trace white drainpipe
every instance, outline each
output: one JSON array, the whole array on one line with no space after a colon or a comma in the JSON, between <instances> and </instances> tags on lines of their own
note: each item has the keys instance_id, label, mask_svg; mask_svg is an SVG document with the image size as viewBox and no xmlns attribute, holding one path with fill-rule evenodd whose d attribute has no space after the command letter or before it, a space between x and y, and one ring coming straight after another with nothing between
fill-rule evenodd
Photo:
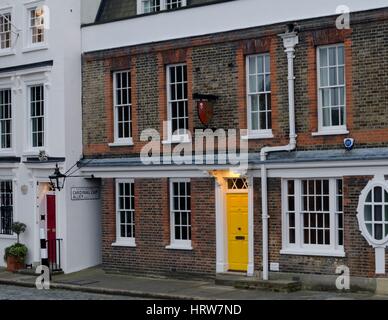
<instances>
[{"instance_id":1,"label":"white drainpipe","mask_svg":"<svg viewBox=\"0 0 388 320\"><path fill-rule=\"evenodd\" d=\"M288 63L288 84L289 106L289 127L290 131L289 136L289 144L284 146L270 147L265 147L261 149L261 161L265 162L268 154L272 152L287 151L293 151L296 147L296 139L297 137L295 127L295 109L294 86L295 77L294 74L294 69L295 47L299 42L298 34L295 32L288 32L279 36L283 39L283 43L286 50ZM267 170L264 163L261 166L262 211L262 226L263 246L262 251L263 269L263 273L262 277L264 281L269 279L268 260L268 221L269 217L268 212L267 175Z\"/></svg>"}]
</instances>

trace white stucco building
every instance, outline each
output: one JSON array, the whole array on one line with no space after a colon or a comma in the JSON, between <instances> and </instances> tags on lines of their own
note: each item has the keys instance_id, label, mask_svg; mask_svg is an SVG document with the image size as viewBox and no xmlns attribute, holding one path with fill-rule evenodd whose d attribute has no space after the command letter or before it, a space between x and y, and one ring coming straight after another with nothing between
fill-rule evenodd
<instances>
[{"instance_id":1,"label":"white stucco building","mask_svg":"<svg viewBox=\"0 0 388 320\"><path fill-rule=\"evenodd\" d=\"M10 229L13 220L27 224L27 230L21 237L21 242L27 245L29 251L27 263L35 265L40 263L40 240L39 229L41 225L45 227L46 237L49 241L49 261L67 273L75 271L98 264L100 260L100 233L99 200L80 200L72 199L72 191L93 191L93 183L90 179L72 178L67 179L64 190L60 192L51 190L48 178L57 164L64 173L82 157L81 98L81 37L80 24L94 20L98 1L83 1L82 6L86 15L81 18L81 1L77 0L58 1L54 0L35 1L17 0L0 0L0 196L1 200L0 235L0 255L4 253L4 248L14 243L16 238ZM0 258L0 266L4 266L4 261Z\"/></svg>"}]
</instances>

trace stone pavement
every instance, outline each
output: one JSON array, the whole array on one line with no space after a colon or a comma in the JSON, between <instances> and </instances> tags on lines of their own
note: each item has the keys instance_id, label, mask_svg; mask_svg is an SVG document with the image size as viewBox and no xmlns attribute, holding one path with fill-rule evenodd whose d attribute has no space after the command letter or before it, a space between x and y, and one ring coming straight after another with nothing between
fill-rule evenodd
<instances>
[{"instance_id":1,"label":"stone pavement","mask_svg":"<svg viewBox=\"0 0 388 320\"><path fill-rule=\"evenodd\" d=\"M66 290L99 294L159 299L204 300L343 300L388 299L388 296L377 296L371 293L345 293L329 292L301 291L290 293L278 293L266 291L237 289L233 287L215 285L214 281L208 280L201 281L138 277L127 275L108 274L99 268L93 268L71 274L54 276L51 285L51 289ZM0 269L0 292L3 285L35 287L35 276L31 275L15 274L7 272L3 269Z\"/></svg>"}]
</instances>

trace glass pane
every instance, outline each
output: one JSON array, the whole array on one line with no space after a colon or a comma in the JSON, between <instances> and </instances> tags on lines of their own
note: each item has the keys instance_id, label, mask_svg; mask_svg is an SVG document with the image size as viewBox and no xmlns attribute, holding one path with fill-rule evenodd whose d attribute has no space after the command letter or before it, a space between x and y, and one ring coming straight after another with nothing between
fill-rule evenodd
<instances>
[{"instance_id":1,"label":"glass pane","mask_svg":"<svg viewBox=\"0 0 388 320\"><path fill-rule=\"evenodd\" d=\"M343 65L345 63L344 60L344 48L343 46L339 46L338 49L338 63L339 65Z\"/></svg>"},{"instance_id":2,"label":"glass pane","mask_svg":"<svg viewBox=\"0 0 388 320\"><path fill-rule=\"evenodd\" d=\"M288 211L295 211L295 198L293 197L288 197Z\"/></svg>"},{"instance_id":3,"label":"glass pane","mask_svg":"<svg viewBox=\"0 0 388 320\"><path fill-rule=\"evenodd\" d=\"M290 229L289 232L289 242L290 244L294 244L295 242L295 231L294 229ZM387 229L388 231L388 228Z\"/></svg>"},{"instance_id":4,"label":"glass pane","mask_svg":"<svg viewBox=\"0 0 388 320\"><path fill-rule=\"evenodd\" d=\"M252 75L254 76L249 76L249 89L250 93L254 93L257 92L256 87L256 76Z\"/></svg>"},{"instance_id":5,"label":"glass pane","mask_svg":"<svg viewBox=\"0 0 388 320\"><path fill-rule=\"evenodd\" d=\"M264 65L263 56L258 56L257 61L257 70L259 74L262 73L264 73Z\"/></svg>"},{"instance_id":6,"label":"glass pane","mask_svg":"<svg viewBox=\"0 0 388 320\"><path fill-rule=\"evenodd\" d=\"M369 203L371 203L372 199L372 191L370 191L367 196L366 198L366 202Z\"/></svg>"},{"instance_id":7,"label":"glass pane","mask_svg":"<svg viewBox=\"0 0 388 320\"><path fill-rule=\"evenodd\" d=\"M269 55L265 55L265 71L266 73L270 73L270 57Z\"/></svg>"},{"instance_id":8,"label":"glass pane","mask_svg":"<svg viewBox=\"0 0 388 320\"><path fill-rule=\"evenodd\" d=\"M341 86L342 85L345 83L344 71L344 67L339 67L338 70L338 75L339 79L338 82Z\"/></svg>"},{"instance_id":9,"label":"glass pane","mask_svg":"<svg viewBox=\"0 0 388 320\"><path fill-rule=\"evenodd\" d=\"M383 238L383 225L381 224L375 224L375 229L374 227L375 235L375 239L378 240L382 240Z\"/></svg>"},{"instance_id":10,"label":"glass pane","mask_svg":"<svg viewBox=\"0 0 388 320\"><path fill-rule=\"evenodd\" d=\"M294 180L289 180L288 183L288 194L290 195L294 195Z\"/></svg>"},{"instance_id":11,"label":"glass pane","mask_svg":"<svg viewBox=\"0 0 388 320\"><path fill-rule=\"evenodd\" d=\"M322 48L319 50L320 62L320 67L328 66L327 65L327 48Z\"/></svg>"},{"instance_id":12,"label":"glass pane","mask_svg":"<svg viewBox=\"0 0 388 320\"><path fill-rule=\"evenodd\" d=\"M256 57L249 57L249 74L251 75L256 74Z\"/></svg>"},{"instance_id":13,"label":"glass pane","mask_svg":"<svg viewBox=\"0 0 388 320\"><path fill-rule=\"evenodd\" d=\"M323 111L323 126L329 126L331 125L330 118L330 109L328 108L324 108Z\"/></svg>"},{"instance_id":14,"label":"glass pane","mask_svg":"<svg viewBox=\"0 0 388 320\"><path fill-rule=\"evenodd\" d=\"M337 69L335 67L331 67L329 70L329 84L332 85L330 86L337 85Z\"/></svg>"},{"instance_id":15,"label":"glass pane","mask_svg":"<svg viewBox=\"0 0 388 320\"><path fill-rule=\"evenodd\" d=\"M374 202L382 202L382 188L380 187L375 187L374 190Z\"/></svg>"},{"instance_id":16,"label":"glass pane","mask_svg":"<svg viewBox=\"0 0 388 320\"><path fill-rule=\"evenodd\" d=\"M370 235L372 236L372 224L368 223L369 224L366 224L367 229Z\"/></svg>"},{"instance_id":17,"label":"glass pane","mask_svg":"<svg viewBox=\"0 0 388 320\"><path fill-rule=\"evenodd\" d=\"M290 228L294 228L295 226L295 215L294 213L290 213L289 216L289 226Z\"/></svg>"},{"instance_id":18,"label":"glass pane","mask_svg":"<svg viewBox=\"0 0 388 320\"><path fill-rule=\"evenodd\" d=\"M364 217L365 221L372 221L372 206L370 205L365 205L364 213Z\"/></svg>"},{"instance_id":19,"label":"glass pane","mask_svg":"<svg viewBox=\"0 0 388 320\"><path fill-rule=\"evenodd\" d=\"M320 85L323 86L328 86L328 75L327 68L321 68L320 71Z\"/></svg>"},{"instance_id":20,"label":"glass pane","mask_svg":"<svg viewBox=\"0 0 388 320\"><path fill-rule=\"evenodd\" d=\"M251 111L256 112L254 111L258 111L259 101L259 97L256 95L252 95L251 97L250 95L251 107Z\"/></svg>"},{"instance_id":21,"label":"glass pane","mask_svg":"<svg viewBox=\"0 0 388 320\"><path fill-rule=\"evenodd\" d=\"M332 66L336 65L337 63L337 49L336 47L333 47L329 48L329 65Z\"/></svg>"},{"instance_id":22,"label":"glass pane","mask_svg":"<svg viewBox=\"0 0 388 320\"><path fill-rule=\"evenodd\" d=\"M380 205L375 205L374 210L374 220L380 222L381 222L383 217L382 216L382 206Z\"/></svg>"}]
</instances>

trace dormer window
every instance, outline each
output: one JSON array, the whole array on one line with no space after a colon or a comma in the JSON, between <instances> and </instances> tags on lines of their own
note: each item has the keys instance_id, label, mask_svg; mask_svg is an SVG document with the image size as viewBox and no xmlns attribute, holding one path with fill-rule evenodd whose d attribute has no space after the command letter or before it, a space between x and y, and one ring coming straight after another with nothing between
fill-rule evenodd
<instances>
[{"instance_id":1,"label":"dormer window","mask_svg":"<svg viewBox=\"0 0 388 320\"><path fill-rule=\"evenodd\" d=\"M141 0L141 1L138 12L139 14L146 13L158 12L160 11L176 9L181 7L186 6L186 0Z\"/></svg>"}]
</instances>

